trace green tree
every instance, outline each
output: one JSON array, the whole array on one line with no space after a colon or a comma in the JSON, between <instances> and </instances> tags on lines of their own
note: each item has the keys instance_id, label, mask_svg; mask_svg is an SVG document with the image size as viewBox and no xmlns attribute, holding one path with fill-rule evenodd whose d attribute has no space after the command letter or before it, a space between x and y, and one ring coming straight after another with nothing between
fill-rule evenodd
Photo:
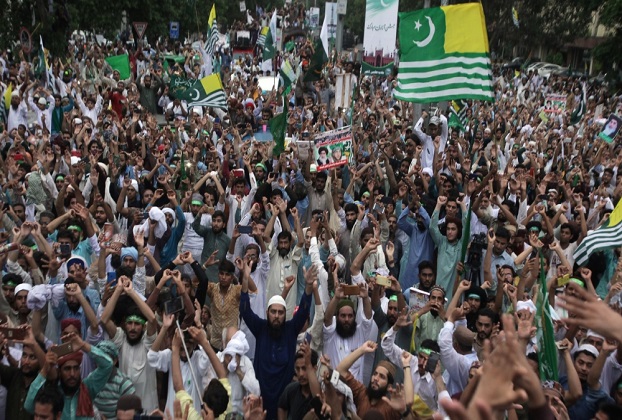
<instances>
[{"instance_id":1,"label":"green tree","mask_svg":"<svg viewBox=\"0 0 622 420\"><path fill-rule=\"evenodd\" d=\"M619 66L622 61L622 28L619 23L622 22L622 0L606 0L599 14L600 22L613 30L613 34L602 44L595 48L594 53L595 57L602 63L602 68L609 69L619 68Z\"/></svg>"}]
</instances>

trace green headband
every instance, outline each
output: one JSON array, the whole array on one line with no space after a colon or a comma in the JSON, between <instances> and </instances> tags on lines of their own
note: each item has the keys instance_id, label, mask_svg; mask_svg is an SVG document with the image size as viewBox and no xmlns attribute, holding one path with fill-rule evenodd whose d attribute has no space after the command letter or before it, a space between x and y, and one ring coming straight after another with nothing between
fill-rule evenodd
<instances>
[{"instance_id":1,"label":"green headband","mask_svg":"<svg viewBox=\"0 0 622 420\"><path fill-rule=\"evenodd\" d=\"M398 298L397 299L397 295L393 295L389 298L390 301L394 301L397 302Z\"/></svg>"},{"instance_id":2,"label":"green headband","mask_svg":"<svg viewBox=\"0 0 622 420\"><path fill-rule=\"evenodd\" d=\"M6 286L16 287L17 285L17 283L16 283L11 280L10 280L3 284Z\"/></svg>"},{"instance_id":3,"label":"green headband","mask_svg":"<svg viewBox=\"0 0 622 420\"><path fill-rule=\"evenodd\" d=\"M267 172L267 168L264 164L260 162L255 165L255 168L259 168L258 167L264 170L264 172Z\"/></svg>"},{"instance_id":4,"label":"green headband","mask_svg":"<svg viewBox=\"0 0 622 420\"><path fill-rule=\"evenodd\" d=\"M467 296L467 298L473 298L479 300L481 300L481 298L478 294L472 293Z\"/></svg>"},{"instance_id":5,"label":"green headband","mask_svg":"<svg viewBox=\"0 0 622 420\"><path fill-rule=\"evenodd\" d=\"M71 225L66 229L71 230L76 230L80 232L82 232L82 228L78 227L80 226L75 225Z\"/></svg>"},{"instance_id":6,"label":"green headband","mask_svg":"<svg viewBox=\"0 0 622 420\"><path fill-rule=\"evenodd\" d=\"M143 318L137 315L131 315L126 318L126 323L131 322L133 322L138 323L143 325L146 324L146 320Z\"/></svg>"},{"instance_id":7,"label":"green headband","mask_svg":"<svg viewBox=\"0 0 622 420\"><path fill-rule=\"evenodd\" d=\"M575 278L571 278L570 281L582 287L583 288L585 288L585 284L582 280Z\"/></svg>"},{"instance_id":8,"label":"green headband","mask_svg":"<svg viewBox=\"0 0 622 420\"><path fill-rule=\"evenodd\" d=\"M204 204L200 201L196 200L192 201L191 202L192 205L202 206Z\"/></svg>"},{"instance_id":9,"label":"green headband","mask_svg":"<svg viewBox=\"0 0 622 420\"><path fill-rule=\"evenodd\" d=\"M432 350L427 348L420 348L419 351L419 353L423 353L427 355L428 356L430 356L432 352Z\"/></svg>"}]
</instances>

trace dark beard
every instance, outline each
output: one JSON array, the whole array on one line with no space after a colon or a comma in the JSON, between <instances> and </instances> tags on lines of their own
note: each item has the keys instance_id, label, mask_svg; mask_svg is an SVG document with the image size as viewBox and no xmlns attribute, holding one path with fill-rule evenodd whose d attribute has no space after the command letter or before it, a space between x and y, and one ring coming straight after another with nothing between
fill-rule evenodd
<instances>
[{"instance_id":1,"label":"dark beard","mask_svg":"<svg viewBox=\"0 0 622 420\"><path fill-rule=\"evenodd\" d=\"M25 372L22 369L22 373L24 377L29 378L34 378L38 375L39 371L38 369L33 369L33 370Z\"/></svg>"},{"instance_id":2,"label":"dark beard","mask_svg":"<svg viewBox=\"0 0 622 420\"><path fill-rule=\"evenodd\" d=\"M388 324L391 328L394 325L397 319L396 317L392 316L388 316L387 319Z\"/></svg>"},{"instance_id":3,"label":"dark beard","mask_svg":"<svg viewBox=\"0 0 622 420\"><path fill-rule=\"evenodd\" d=\"M386 388L382 388L377 390L372 389L371 384L369 384L366 390L367 395L370 400L378 400L382 398L382 397L386 395Z\"/></svg>"},{"instance_id":4,"label":"dark beard","mask_svg":"<svg viewBox=\"0 0 622 420\"><path fill-rule=\"evenodd\" d=\"M81 306L80 303L67 303L68 308L72 311L70 312L76 313L78 312Z\"/></svg>"},{"instance_id":5,"label":"dark beard","mask_svg":"<svg viewBox=\"0 0 622 420\"><path fill-rule=\"evenodd\" d=\"M279 327L273 326L273 325L269 320L267 324L268 326L268 332L271 339L278 340L282 337L283 333L283 329L282 326L277 326Z\"/></svg>"},{"instance_id":6,"label":"dark beard","mask_svg":"<svg viewBox=\"0 0 622 420\"><path fill-rule=\"evenodd\" d=\"M436 316L437 318L439 314L437 310L430 310L431 315L436 318Z\"/></svg>"},{"instance_id":7,"label":"dark beard","mask_svg":"<svg viewBox=\"0 0 622 420\"><path fill-rule=\"evenodd\" d=\"M256 270L258 266L258 263L255 259L255 263L254 261L251 268L251 272L255 272L255 270Z\"/></svg>"},{"instance_id":8,"label":"dark beard","mask_svg":"<svg viewBox=\"0 0 622 420\"><path fill-rule=\"evenodd\" d=\"M130 346L134 346L140 343L143 337L144 333L143 331L136 339L131 339L127 333L126 334L126 339L128 343Z\"/></svg>"},{"instance_id":9,"label":"dark beard","mask_svg":"<svg viewBox=\"0 0 622 420\"><path fill-rule=\"evenodd\" d=\"M61 382L61 386L65 395L71 395L71 396L75 395L78 391L80 387L81 383L81 381L78 382L76 386L71 387L67 385L62 381Z\"/></svg>"},{"instance_id":10,"label":"dark beard","mask_svg":"<svg viewBox=\"0 0 622 420\"><path fill-rule=\"evenodd\" d=\"M336 331L339 336L344 339L346 339L352 337L356 332L357 325L354 321L351 325L352 325L349 329L344 327L343 323L337 322L336 325Z\"/></svg>"},{"instance_id":11,"label":"dark beard","mask_svg":"<svg viewBox=\"0 0 622 420\"><path fill-rule=\"evenodd\" d=\"M290 250L286 248L278 248L279 255L283 258L284 258L288 255Z\"/></svg>"},{"instance_id":12,"label":"dark beard","mask_svg":"<svg viewBox=\"0 0 622 420\"><path fill-rule=\"evenodd\" d=\"M352 221L350 221L346 220L346 225L348 230L352 230L354 225L356 221L356 219Z\"/></svg>"}]
</instances>

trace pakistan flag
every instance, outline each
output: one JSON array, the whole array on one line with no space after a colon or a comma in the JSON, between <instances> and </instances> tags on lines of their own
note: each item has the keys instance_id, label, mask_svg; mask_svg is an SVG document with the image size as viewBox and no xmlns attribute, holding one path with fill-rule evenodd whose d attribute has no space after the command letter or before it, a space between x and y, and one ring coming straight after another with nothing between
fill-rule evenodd
<instances>
[{"instance_id":1,"label":"pakistan flag","mask_svg":"<svg viewBox=\"0 0 622 420\"><path fill-rule=\"evenodd\" d=\"M423 103L460 99L493 100L492 79L488 40L483 10L480 3L467 3L459 5L425 9L399 14L399 28L400 62L398 72L398 85L395 92L395 98L405 101Z\"/></svg>"}]
</instances>

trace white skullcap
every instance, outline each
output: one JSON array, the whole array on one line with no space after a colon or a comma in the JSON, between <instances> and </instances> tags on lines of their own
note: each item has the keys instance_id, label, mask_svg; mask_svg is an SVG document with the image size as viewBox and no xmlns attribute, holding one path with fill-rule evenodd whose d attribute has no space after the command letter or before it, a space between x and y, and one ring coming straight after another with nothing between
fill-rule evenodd
<instances>
[{"instance_id":1,"label":"white skullcap","mask_svg":"<svg viewBox=\"0 0 622 420\"><path fill-rule=\"evenodd\" d=\"M269 308L271 305L276 304L282 305L285 309L287 309L287 305L286 302L282 296L278 295L274 295L268 302L267 308Z\"/></svg>"},{"instance_id":2,"label":"white skullcap","mask_svg":"<svg viewBox=\"0 0 622 420\"><path fill-rule=\"evenodd\" d=\"M586 337L593 337L598 338L604 340L605 340L605 337L601 335L590 329L589 329L586 334Z\"/></svg>"},{"instance_id":3,"label":"white skullcap","mask_svg":"<svg viewBox=\"0 0 622 420\"><path fill-rule=\"evenodd\" d=\"M536 311L536 307L532 300L528 300L526 301L521 301L517 302L516 308L516 312L518 312L523 310L527 310L531 313L535 313Z\"/></svg>"},{"instance_id":4,"label":"white skullcap","mask_svg":"<svg viewBox=\"0 0 622 420\"><path fill-rule=\"evenodd\" d=\"M14 291L15 296L16 295L20 292L25 290L28 292L32 291L33 287L33 286L27 283L19 283L21 284L17 285Z\"/></svg>"}]
</instances>

